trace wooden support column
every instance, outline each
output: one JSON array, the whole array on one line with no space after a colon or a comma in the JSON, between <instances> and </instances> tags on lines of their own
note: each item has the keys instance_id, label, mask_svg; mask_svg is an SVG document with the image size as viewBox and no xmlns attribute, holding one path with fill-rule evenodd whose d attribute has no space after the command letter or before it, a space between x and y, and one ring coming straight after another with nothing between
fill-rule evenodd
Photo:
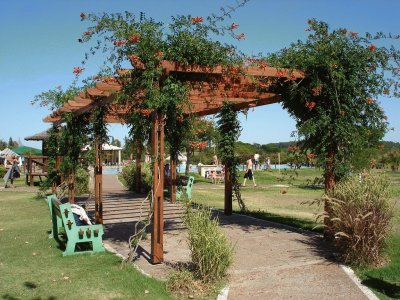
<instances>
[{"instance_id":1,"label":"wooden support column","mask_svg":"<svg viewBox=\"0 0 400 300\"><path fill-rule=\"evenodd\" d=\"M230 163L228 162L226 163L225 164L225 191L224 200L225 198L224 207L224 214L227 215L232 215L232 178L230 172Z\"/></svg>"},{"instance_id":2,"label":"wooden support column","mask_svg":"<svg viewBox=\"0 0 400 300\"><path fill-rule=\"evenodd\" d=\"M151 140L153 163L153 211L152 221L151 244L151 255L153 264L163 263L163 227L164 223L163 216L163 208L164 196L163 194L164 184L164 130L163 117L155 112L153 114L152 134Z\"/></svg>"},{"instance_id":3,"label":"wooden support column","mask_svg":"<svg viewBox=\"0 0 400 300\"><path fill-rule=\"evenodd\" d=\"M95 218L96 224L103 224L103 211L102 178L102 145L97 140L94 145L95 149L95 166L94 170L95 190Z\"/></svg>"},{"instance_id":4,"label":"wooden support column","mask_svg":"<svg viewBox=\"0 0 400 300\"><path fill-rule=\"evenodd\" d=\"M175 203L176 201L176 196L177 182L177 178L176 165L175 154L174 156L171 152L170 159L170 191L171 203Z\"/></svg>"},{"instance_id":5,"label":"wooden support column","mask_svg":"<svg viewBox=\"0 0 400 300\"><path fill-rule=\"evenodd\" d=\"M135 180L136 184L135 189L136 193L141 193L141 183L142 179L141 172L141 159L142 141L139 139L137 139L136 142L136 167Z\"/></svg>"}]
</instances>

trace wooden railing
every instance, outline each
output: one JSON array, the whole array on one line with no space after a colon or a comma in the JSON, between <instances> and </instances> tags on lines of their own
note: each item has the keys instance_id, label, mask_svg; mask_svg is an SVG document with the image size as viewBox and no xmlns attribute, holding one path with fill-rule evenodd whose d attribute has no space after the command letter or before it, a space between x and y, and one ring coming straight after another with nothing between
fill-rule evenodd
<instances>
[{"instance_id":1,"label":"wooden railing","mask_svg":"<svg viewBox=\"0 0 400 300\"><path fill-rule=\"evenodd\" d=\"M49 157L48 156L40 155L28 155L30 156L25 156L25 160L24 167L26 175L26 183L31 186L35 185L34 184L34 177L39 177L41 182L42 180L42 176L47 176L47 166ZM57 157L56 164L56 168L58 169L60 165L61 159L61 157Z\"/></svg>"}]
</instances>

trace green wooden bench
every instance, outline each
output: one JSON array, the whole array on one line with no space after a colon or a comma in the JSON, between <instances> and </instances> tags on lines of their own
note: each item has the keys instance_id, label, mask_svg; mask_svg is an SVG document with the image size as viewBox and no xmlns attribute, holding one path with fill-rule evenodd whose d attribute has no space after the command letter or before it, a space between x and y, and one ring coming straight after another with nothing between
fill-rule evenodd
<instances>
[{"instance_id":1,"label":"green wooden bench","mask_svg":"<svg viewBox=\"0 0 400 300\"><path fill-rule=\"evenodd\" d=\"M50 213L52 221L52 228L51 237L61 242L65 241L65 251L63 252L63 256L85 253L89 253L104 252L104 248L102 242L102 237L104 233L103 227L101 224L91 225L77 226L69 203L62 204L54 194L46 198L50 209ZM81 252L78 248L84 248ZM87 250L88 248L92 250Z\"/></svg>"},{"instance_id":2,"label":"green wooden bench","mask_svg":"<svg viewBox=\"0 0 400 300\"><path fill-rule=\"evenodd\" d=\"M182 199L183 195L184 192L189 200L190 199L192 198L192 188L194 180L194 177L192 176L187 177L183 176L180 176L178 180L178 186L176 194L176 199L178 200Z\"/></svg>"}]
</instances>

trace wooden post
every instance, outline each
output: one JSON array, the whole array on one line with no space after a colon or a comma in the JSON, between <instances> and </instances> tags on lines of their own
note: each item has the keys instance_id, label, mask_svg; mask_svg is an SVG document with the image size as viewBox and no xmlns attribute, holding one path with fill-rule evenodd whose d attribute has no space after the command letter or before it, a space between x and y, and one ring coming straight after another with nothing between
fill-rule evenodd
<instances>
[{"instance_id":1,"label":"wooden post","mask_svg":"<svg viewBox=\"0 0 400 300\"><path fill-rule=\"evenodd\" d=\"M230 172L230 163L226 162L225 165L225 191L224 200L225 198L224 207L224 214L227 215L232 215L232 180Z\"/></svg>"},{"instance_id":2,"label":"wooden post","mask_svg":"<svg viewBox=\"0 0 400 300\"><path fill-rule=\"evenodd\" d=\"M157 264L163 262L163 205L164 199L163 190L164 182L163 184L164 176L164 126L162 117L154 111L153 115L152 134L152 155L154 159L153 164L153 208L151 240L151 255L153 264Z\"/></svg>"},{"instance_id":3,"label":"wooden post","mask_svg":"<svg viewBox=\"0 0 400 300\"><path fill-rule=\"evenodd\" d=\"M171 152L170 159L170 191L171 203L175 203L176 201L176 196L177 182L177 178L176 165L175 154L174 156Z\"/></svg>"},{"instance_id":4,"label":"wooden post","mask_svg":"<svg viewBox=\"0 0 400 300\"><path fill-rule=\"evenodd\" d=\"M102 182L102 144L97 141L96 141L94 147L95 145L95 166L94 170L95 180L95 218L96 224L103 224L103 211Z\"/></svg>"},{"instance_id":5,"label":"wooden post","mask_svg":"<svg viewBox=\"0 0 400 300\"><path fill-rule=\"evenodd\" d=\"M33 163L32 158L33 157L29 156L29 167L28 165L29 171L29 180L30 186L33 186L34 185L32 172L34 171L32 169L33 165L32 167Z\"/></svg>"},{"instance_id":6,"label":"wooden post","mask_svg":"<svg viewBox=\"0 0 400 300\"><path fill-rule=\"evenodd\" d=\"M136 142L136 168L135 179L136 185L135 187L136 193L141 193L141 170L141 159L142 141L139 139L137 139Z\"/></svg>"}]
</instances>

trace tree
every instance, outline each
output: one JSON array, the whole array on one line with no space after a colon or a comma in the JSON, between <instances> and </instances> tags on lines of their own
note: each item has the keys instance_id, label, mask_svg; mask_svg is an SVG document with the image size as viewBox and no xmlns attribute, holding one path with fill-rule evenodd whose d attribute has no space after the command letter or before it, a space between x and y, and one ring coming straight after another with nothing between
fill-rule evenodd
<instances>
[{"instance_id":1,"label":"tree","mask_svg":"<svg viewBox=\"0 0 400 300\"><path fill-rule=\"evenodd\" d=\"M3 140L0 139L0 149L2 149L2 150L6 148L7 148L7 143Z\"/></svg>"},{"instance_id":2,"label":"tree","mask_svg":"<svg viewBox=\"0 0 400 300\"><path fill-rule=\"evenodd\" d=\"M18 143L15 141L13 141L12 137L10 137L8 143L7 147L11 149L12 148L18 147Z\"/></svg>"},{"instance_id":3,"label":"tree","mask_svg":"<svg viewBox=\"0 0 400 300\"><path fill-rule=\"evenodd\" d=\"M118 139L113 138L115 137L111 137L111 143L109 144L119 147L121 147L121 141Z\"/></svg>"},{"instance_id":4,"label":"tree","mask_svg":"<svg viewBox=\"0 0 400 300\"><path fill-rule=\"evenodd\" d=\"M310 34L305 42L299 41L277 53L271 55L268 59L270 64L277 67L299 69L305 72L305 78L299 82L291 81L279 81L276 90L281 93L284 99L282 104L296 120L301 149L317 154L324 170L325 188L329 190L352 169L354 156L362 149L377 146L387 129L387 119L376 99L378 95L392 93L397 96L397 85L393 82L394 77L387 77L387 71L394 71L393 76L398 76L398 72L393 68L391 59L399 57L399 53L392 48L378 47L371 43L373 38L381 38L386 36L380 35L373 37L368 34L363 38L357 33L341 28L331 31L326 23L313 19L308 21Z\"/></svg>"}]
</instances>

